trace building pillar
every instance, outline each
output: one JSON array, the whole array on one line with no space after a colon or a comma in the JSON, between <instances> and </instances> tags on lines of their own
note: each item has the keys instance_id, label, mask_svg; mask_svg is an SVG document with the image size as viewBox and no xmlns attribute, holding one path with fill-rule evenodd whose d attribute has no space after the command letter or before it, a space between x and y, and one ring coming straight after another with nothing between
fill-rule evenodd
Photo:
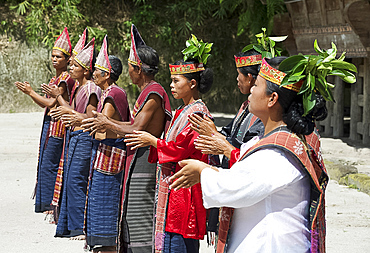
<instances>
[{"instance_id":1,"label":"building pillar","mask_svg":"<svg viewBox=\"0 0 370 253\"><path fill-rule=\"evenodd\" d=\"M341 137L343 136L344 116L344 85L342 80L337 76L336 75L334 81L335 79L334 97L335 101L333 111L333 136L336 137Z\"/></svg>"},{"instance_id":2,"label":"building pillar","mask_svg":"<svg viewBox=\"0 0 370 253\"><path fill-rule=\"evenodd\" d=\"M354 58L353 60L353 64L355 64L358 70L357 78L356 79L356 83L352 84L351 87L351 98L350 119L350 134L349 138L354 141L358 141L361 140L361 136L359 135L357 126L358 122L361 122L361 108L359 104L359 96L361 92L363 83L364 75L364 70L363 59L361 58Z\"/></svg>"},{"instance_id":3,"label":"building pillar","mask_svg":"<svg viewBox=\"0 0 370 253\"><path fill-rule=\"evenodd\" d=\"M362 128L363 138L362 140L363 144L368 145L370 144L370 130L369 126L370 122L370 60L369 58L365 58L364 64L365 70L363 86L363 107L362 124Z\"/></svg>"}]
</instances>

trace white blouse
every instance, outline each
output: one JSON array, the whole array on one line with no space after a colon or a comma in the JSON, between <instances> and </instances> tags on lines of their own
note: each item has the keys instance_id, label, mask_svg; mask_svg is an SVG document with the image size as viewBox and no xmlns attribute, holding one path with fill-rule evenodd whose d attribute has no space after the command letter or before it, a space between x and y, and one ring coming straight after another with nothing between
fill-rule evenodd
<instances>
[{"instance_id":1,"label":"white blouse","mask_svg":"<svg viewBox=\"0 0 370 253\"><path fill-rule=\"evenodd\" d=\"M242 161L235 163L231 169L219 169L219 173L208 167L201 172L201 183L203 195L203 203L206 208L227 206L235 208L230 234L230 239L227 252L281 252L288 253L309 252L310 245L309 216L310 183L308 174L301 169L297 161L288 154L282 150L269 148L257 151ZM257 137L242 145L241 154L258 141Z\"/></svg>"}]
</instances>

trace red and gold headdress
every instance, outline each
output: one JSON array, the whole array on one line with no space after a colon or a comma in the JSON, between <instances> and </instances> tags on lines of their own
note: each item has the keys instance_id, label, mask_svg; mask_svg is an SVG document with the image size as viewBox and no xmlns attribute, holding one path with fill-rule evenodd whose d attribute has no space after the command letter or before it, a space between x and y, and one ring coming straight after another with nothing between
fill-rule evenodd
<instances>
[{"instance_id":1,"label":"red and gold headdress","mask_svg":"<svg viewBox=\"0 0 370 253\"><path fill-rule=\"evenodd\" d=\"M95 38L93 38L82 50L81 52L76 55L74 59L84 68L88 70L91 70L92 68L93 57L94 51Z\"/></svg>"},{"instance_id":2,"label":"red and gold headdress","mask_svg":"<svg viewBox=\"0 0 370 253\"><path fill-rule=\"evenodd\" d=\"M108 40L107 35L105 35L101 49L96 60L95 67L99 69L107 72L111 74L112 70L109 60L108 49Z\"/></svg>"},{"instance_id":3,"label":"red and gold headdress","mask_svg":"<svg viewBox=\"0 0 370 253\"><path fill-rule=\"evenodd\" d=\"M61 51L67 55L70 56L71 54L72 48L69 36L67 29L67 27L65 27L62 32L59 36L55 42L53 49L56 49Z\"/></svg>"},{"instance_id":4,"label":"red and gold headdress","mask_svg":"<svg viewBox=\"0 0 370 253\"><path fill-rule=\"evenodd\" d=\"M261 77L280 86L283 80L286 75L285 73L274 68L269 65L264 58L262 62L259 74ZM282 86L283 87L292 90L296 92L299 92L302 85L302 82L299 82L291 84Z\"/></svg>"},{"instance_id":5,"label":"red and gold headdress","mask_svg":"<svg viewBox=\"0 0 370 253\"><path fill-rule=\"evenodd\" d=\"M80 37L74 48L72 52L74 55L78 55L86 45L88 35L88 31L86 27L83 33Z\"/></svg>"},{"instance_id":6,"label":"red and gold headdress","mask_svg":"<svg viewBox=\"0 0 370 253\"><path fill-rule=\"evenodd\" d=\"M234 55L236 66L238 68L248 66L261 64L262 62L262 56L261 54L257 54L257 55L244 56L238 57Z\"/></svg>"},{"instance_id":7,"label":"red and gold headdress","mask_svg":"<svg viewBox=\"0 0 370 253\"><path fill-rule=\"evenodd\" d=\"M171 75L181 74L192 73L201 71L205 70L203 63L190 63L192 64L174 65L169 64Z\"/></svg>"}]
</instances>

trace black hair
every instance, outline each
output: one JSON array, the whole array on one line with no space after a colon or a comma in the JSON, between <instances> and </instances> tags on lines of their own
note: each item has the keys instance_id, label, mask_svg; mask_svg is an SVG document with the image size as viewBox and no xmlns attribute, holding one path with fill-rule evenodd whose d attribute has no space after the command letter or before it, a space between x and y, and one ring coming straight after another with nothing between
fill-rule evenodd
<instances>
[{"instance_id":1,"label":"black hair","mask_svg":"<svg viewBox=\"0 0 370 253\"><path fill-rule=\"evenodd\" d=\"M111 65L112 70L110 74L110 78L114 81L117 81L119 77L122 72L122 64L121 60L117 57L113 55L109 55L108 57L110 65Z\"/></svg>"},{"instance_id":2,"label":"black hair","mask_svg":"<svg viewBox=\"0 0 370 253\"><path fill-rule=\"evenodd\" d=\"M137 53L139 57L142 62L149 66L150 67L143 67L142 65L142 70L145 75L150 76L157 74L159 70L158 66L159 64L159 57L156 51L152 48L146 45L142 45L137 48ZM133 65L134 69L138 69L138 66Z\"/></svg>"},{"instance_id":3,"label":"black hair","mask_svg":"<svg viewBox=\"0 0 370 253\"><path fill-rule=\"evenodd\" d=\"M283 87L280 87L274 83L267 80L266 81L267 86L266 89L267 96L275 92L278 94L278 101L282 108L283 112L282 119L287 124L287 128L297 134L309 135L313 132L315 125L315 120L318 121L324 120L327 116L327 112L326 103L325 99L319 94L315 94L316 103L313 109L305 116L303 116L304 112L302 97L302 95L297 95L297 92ZM281 56L270 59L266 59L267 63L274 68L278 68L278 66L286 57Z\"/></svg>"},{"instance_id":4,"label":"black hair","mask_svg":"<svg viewBox=\"0 0 370 253\"><path fill-rule=\"evenodd\" d=\"M254 79L256 79L258 75L260 68L260 64L258 64L254 65L246 66L242 67L238 67L239 71L246 76L248 76L248 74L251 74ZM239 57L246 56L259 55L260 53L253 49L252 49L245 52L240 52L235 56Z\"/></svg>"},{"instance_id":5,"label":"black hair","mask_svg":"<svg viewBox=\"0 0 370 253\"><path fill-rule=\"evenodd\" d=\"M197 82L197 88L199 92L203 94L209 91L213 83L213 70L204 66L205 69L206 70L192 73L181 74L185 77L190 81L193 79ZM184 60L180 60L175 62L174 65L181 65L199 63L198 60L192 59L185 62Z\"/></svg>"}]
</instances>

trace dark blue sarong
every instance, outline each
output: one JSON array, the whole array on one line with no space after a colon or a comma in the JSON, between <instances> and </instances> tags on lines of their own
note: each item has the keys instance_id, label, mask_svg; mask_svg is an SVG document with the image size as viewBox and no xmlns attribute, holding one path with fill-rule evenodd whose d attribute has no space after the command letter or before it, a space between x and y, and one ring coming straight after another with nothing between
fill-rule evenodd
<instances>
[{"instance_id":1,"label":"dark blue sarong","mask_svg":"<svg viewBox=\"0 0 370 253\"><path fill-rule=\"evenodd\" d=\"M67 160L65 163L63 175L63 185L61 207L55 237L71 237L83 234L84 215L86 199L87 186L92 148L92 138L88 132L83 133L82 129L74 132L70 132L70 137Z\"/></svg>"},{"instance_id":2,"label":"dark blue sarong","mask_svg":"<svg viewBox=\"0 0 370 253\"><path fill-rule=\"evenodd\" d=\"M38 167L38 171L36 191L35 212L39 213L51 209L51 203L53 198L55 182L57 174L63 146L63 139L60 138L48 137L51 118L52 117L45 115L43 125L41 133L40 144Z\"/></svg>"},{"instance_id":3,"label":"dark blue sarong","mask_svg":"<svg viewBox=\"0 0 370 253\"><path fill-rule=\"evenodd\" d=\"M199 251L199 240L194 239L186 238L179 234L167 232L165 232L164 246L163 253L198 253Z\"/></svg>"},{"instance_id":4,"label":"dark blue sarong","mask_svg":"<svg viewBox=\"0 0 370 253\"><path fill-rule=\"evenodd\" d=\"M118 221L120 209L121 189L122 178L124 171L118 173L113 175L108 175L92 169L91 172L92 173L89 184L88 196L86 212L86 238L88 247L92 249L97 246L117 246L118 228ZM94 140L94 146L92 154L91 167L93 169L93 164L99 144L100 143L125 150L125 144L122 139L107 139L100 141Z\"/></svg>"}]
</instances>

